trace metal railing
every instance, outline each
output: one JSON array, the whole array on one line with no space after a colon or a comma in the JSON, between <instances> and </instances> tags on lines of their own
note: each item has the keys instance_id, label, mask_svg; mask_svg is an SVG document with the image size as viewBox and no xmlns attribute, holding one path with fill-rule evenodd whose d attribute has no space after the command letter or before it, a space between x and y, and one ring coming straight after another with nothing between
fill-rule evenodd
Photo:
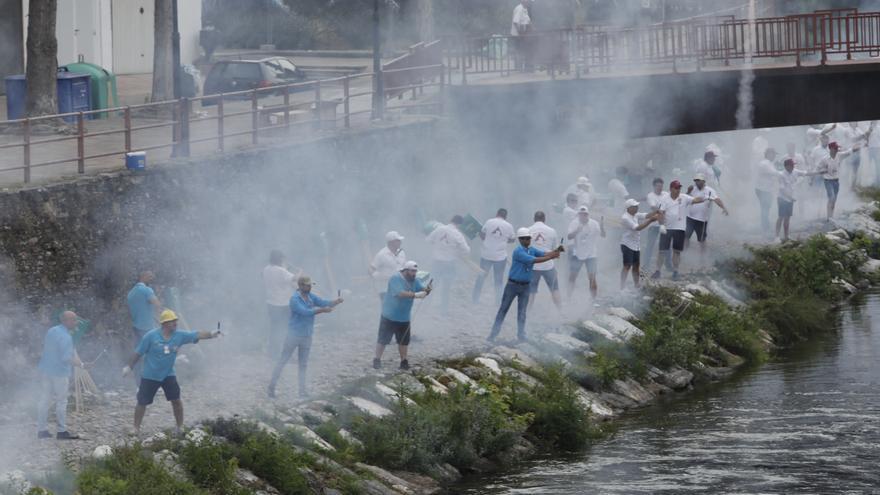
<instances>
[{"instance_id":1,"label":"metal railing","mask_svg":"<svg viewBox=\"0 0 880 495\"><path fill-rule=\"evenodd\" d=\"M318 136L320 132L338 128L350 129L359 119L366 124L372 111L373 73L364 73L333 78L159 102L20 119L0 122L0 174L22 170L24 183L32 182L33 171L49 166L76 163L76 173L81 174L95 161L136 151L171 149L171 157L188 157L194 154L210 154L258 144L267 139ZM382 102L386 110L434 115L442 113L446 71L440 61L440 51L437 45L435 63L421 51L400 65L381 72L385 82ZM432 98L419 100L427 91Z\"/></svg>"}]
</instances>

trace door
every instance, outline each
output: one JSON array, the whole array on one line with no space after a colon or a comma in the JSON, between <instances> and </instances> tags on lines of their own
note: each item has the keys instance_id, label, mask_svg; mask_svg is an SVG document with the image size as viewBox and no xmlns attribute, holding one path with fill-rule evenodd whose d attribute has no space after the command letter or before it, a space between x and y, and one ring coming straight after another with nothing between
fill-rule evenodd
<instances>
[{"instance_id":1,"label":"door","mask_svg":"<svg viewBox=\"0 0 880 495\"><path fill-rule=\"evenodd\" d=\"M151 73L153 66L153 44L154 0L112 0L111 6L112 28L113 65L115 74L132 74Z\"/></svg>"}]
</instances>

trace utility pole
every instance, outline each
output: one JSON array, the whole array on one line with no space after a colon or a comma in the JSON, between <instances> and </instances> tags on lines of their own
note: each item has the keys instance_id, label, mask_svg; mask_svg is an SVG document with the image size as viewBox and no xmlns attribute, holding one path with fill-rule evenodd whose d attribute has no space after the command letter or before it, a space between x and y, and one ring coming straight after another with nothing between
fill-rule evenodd
<instances>
[{"instance_id":1,"label":"utility pole","mask_svg":"<svg viewBox=\"0 0 880 495\"><path fill-rule=\"evenodd\" d=\"M180 52L180 36L178 22L178 0L172 0L172 57L173 93L174 99L179 99L181 95Z\"/></svg>"},{"instance_id":2,"label":"utility pole","mask_svg":"<svg viewBox=\"0 0 880 495\"><path fill-rule=\"evenodd\" d=\"M379 17L379 0L373 0L373 14L372 18L373 30L373 69L374 77L372 107L372 120L382 120L384 116L384 87L381 63L381 47Z\"/></svg>"}]
</instances>

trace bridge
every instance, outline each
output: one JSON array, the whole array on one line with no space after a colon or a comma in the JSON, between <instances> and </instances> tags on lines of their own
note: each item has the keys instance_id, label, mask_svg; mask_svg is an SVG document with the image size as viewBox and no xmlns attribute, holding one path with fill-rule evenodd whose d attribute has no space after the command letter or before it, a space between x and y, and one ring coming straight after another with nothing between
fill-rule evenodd
<instances>
[{"instance_id":1,"label":"bridge","mask_svg":"<svg viewBox=\"0 0 880 495\"><path fill-rule=\"evenodd\" d=\"M120 168L125 152L148 150L152 161L203 155L284 141L316 139L353 129L366 129L451 113L464 129L516 137L536 133L580 139L626 138L730 130L743 126L736 118L741 99L752 99L754 110L748 126L767 127L880 118L880 98L876 98L880 55L880 13L846 9L750 20L730 16L701 18L629 28L591 26L535 32L525 36L446 37L431 43L414 45L405 54L386 63L379 74L366 73L220 95L0 122L0 184L13 185ZM377 101L391 121L375 122ZM374 98L377 78L383 80L382 96ZM52 126L66 120L63 134Z\"/></svg>"}]
</instances>

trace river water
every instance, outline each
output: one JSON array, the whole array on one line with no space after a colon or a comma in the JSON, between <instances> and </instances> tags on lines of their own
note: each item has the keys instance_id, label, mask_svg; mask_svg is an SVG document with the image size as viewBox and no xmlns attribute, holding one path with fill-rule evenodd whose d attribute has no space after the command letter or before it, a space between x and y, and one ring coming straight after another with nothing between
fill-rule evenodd
<instances>
[{"instance_id":1,"label":"river water","mask_svg":"<svg viewBox=\"0 0 880 495\"><path fill-rule=\"evenodd\" d=\"M538 459L513 473L479 481L459 493L475 494L690 493L817 493L880 493L880 294L869 294L840 312L838 330L798 347L759 369L741 372L731 380L678 396L623 417L618 432L575 457Z\"/></svg>"}]
</instances>

